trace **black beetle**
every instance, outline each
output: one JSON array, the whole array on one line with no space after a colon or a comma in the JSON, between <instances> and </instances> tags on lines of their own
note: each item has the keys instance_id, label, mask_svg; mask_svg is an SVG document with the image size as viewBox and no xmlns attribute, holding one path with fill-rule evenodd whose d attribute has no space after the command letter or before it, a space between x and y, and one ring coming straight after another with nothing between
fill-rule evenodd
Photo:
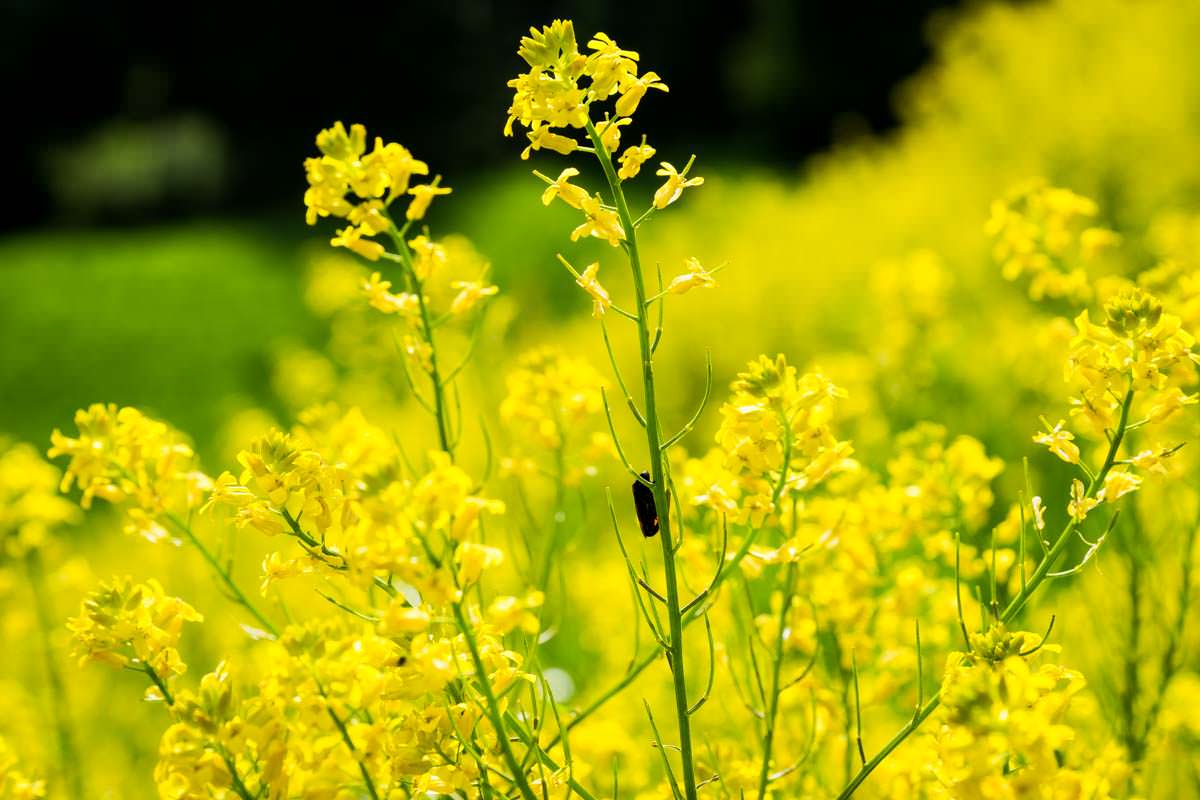
<instances>
[{"instance_id":1,"label":"black beetle","mask_svg":"<svg viewBox=\"0 0 1200 800\"><path fill-rule=\"evenodd\" d=\"M653 491L644 483L640 481L634 481L632 488L635 509L641 530L646 538L652 537L658 533L660 526L659 514L657 509ZM650 481L650 475L647 471L640 474L646 481Z\"/></svg>"}]
</instances>

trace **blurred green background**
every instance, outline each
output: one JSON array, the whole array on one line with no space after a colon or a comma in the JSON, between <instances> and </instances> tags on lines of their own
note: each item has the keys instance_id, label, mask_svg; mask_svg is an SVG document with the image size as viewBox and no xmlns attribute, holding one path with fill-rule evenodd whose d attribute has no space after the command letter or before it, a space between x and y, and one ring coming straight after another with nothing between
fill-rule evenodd
<instances>
[{"instance_id":1,"label":"blurred green background","mask_svg":"<svg viewBox=\"0 0 1200 800\"><path fill-rule=\"evenodd\" d=\"M582 30L604 30L645 55L645 64L667 77L673 91L638 115L663 155L703 152L706 174L742 175L751 164L795 175L806 158L837 141L888 130L897 123L891 91L928 56L927 16L947 2L878 3L855 11L832 4L760 0L749 4L635 3L498 3L460 0L443 4L396 4L339 34L310 14L219 2L172 19L123 4L8 2L0 12L0 69L11 79L38 71L49 45L73 81L69 93L47 93L39 81L13 80L10 107L22 109L25 126L3 126L9 187L22 199L0 221L0 432L40 444L82 404L101 400L138 405L192 433L206 455L223 418L245 405L282 412L270 382L273 355L283 345L320 347L326 333L301 302L305 244L331 235L302 224L303 161L316 131L337 119L366 122L370 132L403 142L435 166L457 190L433 218L439 234L463 230L492 264L494 279L525 308L525 318L575 312L573 288L552 266L569 215L542 212L517 143L500 135L508 97L504 83L519 67L514 45L527 26L573 16Z\"/></svg>"}]
</instances>

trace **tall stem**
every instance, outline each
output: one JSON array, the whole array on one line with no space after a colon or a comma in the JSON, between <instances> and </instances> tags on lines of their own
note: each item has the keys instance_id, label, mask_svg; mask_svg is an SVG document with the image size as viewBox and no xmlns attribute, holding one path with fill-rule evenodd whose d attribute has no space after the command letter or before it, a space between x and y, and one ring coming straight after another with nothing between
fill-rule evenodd
<instances>
[{"instance_id":1,"label":"tall stem","mask_svg":"<svg viewBox=\"0 0 1200 800\"><path fill-rule=\"evenodd\" d=\"M453 450L450 442L445 395L445 387L442 382L439 369L437 349L423 289L423 283L416 274L408 244L403 237L408 227L398 228L392 223L389 232L418 301L419 314L422 327L422 334L430 349L430 364L429 373L434 395L434 406L440 449L447 453L453 462Z\"/></svg>"},{"instance_id":2,"label":"tall stem","mask_svg":"<svg viewBox=\"0 0 1200 800\"><path fill-rule=\"evenodd\" d=\"M221 579L232 596L233 600L251 614L265 630L273 636L278 636L278 630L270 620L254 605L240 588L228 570L204 544L185 521L171 512L164 512L164 518L180 531L199 552Z\"/></svg>"},{"instance_id":3,"label":"tall stem","mask_svg":"<svg viewBox=\"0 0 1200 800\"><path fill-rule=\"evenodd\" d=\"M493 727L503 757L524 800L538 800L528 782L524 768L515 756L497 698L493 689L469 621L466 616L461 602L454 602L452 606L456 622L466 641L478 679L479 688L484 697L486 713Z\"/></svg>"},{"instance_id":4,"label":"tall stem","mask_svg":"<svg viewBox=\"0 0 1200 800\"><path fill-rule=\"evenodd\" d=\"M664 577L670 633L668 659L672 675L684 788L687 800L696 800L697 790L692 753L691 732L683 650L683 628L675 561L671 518L666 486L666 458L661 448L650 333L647 315L646 291L638 247L635 221L630 212L611 158L594 125L588 120L586 129L608 183L619 218L625 233L625 247L629 258L637 304L637 328L643 379L645 428L653 494L660 518L659 536L662 548Z\"/></svg>"},{"instance_id":5,"label":"tall stem","mask_svg":"<svg viewBox=\"0 0 1200 800\"><path fill-rule=\"evenodd\" d=\"M61 770L67 781L71 797L81 800L85 797L81 772L81 766L70 723L65 687L52 644L51 631L57 626L46 592L43 568L39 550L31 549L25 558L37 618L41 633L46 678L49 685L57 735Z\"/></svg>"},{"instance_id":6,"label":"tall stem","mask_svg":"<svg viewBox=\"0 0 1200 800\"><path fill-rule=\"evenodd\" d=\"M1020 593L1008 604L1001 615L1001 621L1007 623L1016 617L1031 596L1049 575L1053 566L1072 541L1078 522L1072 519L1064 528L1061 534L1039 564ZM838 800L848 800L866 779L939 705L940 691L932 696L912 719L896 733L886 745L860 769L838 796ZM1118 451L1128 428L1128 417L1133 398L1133 390L1129 389L1124 396L1118 425L1110 443L1103 465L1087 486L1086 497L1092 497L1102 487L1105 479L1115 463Z\"/></svg>"},{"instance_id":7,"label":"tall stem","mask_svg":"<svg viewBox=\"0 0 1200 800\"><path fill-rule=\"evenodd\" d=\"M760 770L758 795L761 800L765 800L769 781L771 760L776 730L776 724L781 692L781 675L787 626L787 615L790 609L796 577L796 565L791 561L787 566L787 572L778 620L772 675L772 690L769 706L766 711L766 730L764 738L762 762Z\"/></svg>"}]
</instances>

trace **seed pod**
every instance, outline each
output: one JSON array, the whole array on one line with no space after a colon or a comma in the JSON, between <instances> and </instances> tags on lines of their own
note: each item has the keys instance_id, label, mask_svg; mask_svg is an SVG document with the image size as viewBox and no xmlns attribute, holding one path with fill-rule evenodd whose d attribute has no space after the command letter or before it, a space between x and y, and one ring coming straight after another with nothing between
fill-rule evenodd
<instances>
[{"instance_id":1,"label":"seed pod","mask_svg":"<svg viewBox=\"0 0 1200 800\"><path fill-rule=\"evenodd\" d=\"M652 537L659 531L660 525L659 515L657 510L653 491L646 485L640 481L634 481L632 488L635 508L642 534L647 538ZM647 471L640 474L646 481L650 481L650 475Z\"/></svg>"}]
</instances>

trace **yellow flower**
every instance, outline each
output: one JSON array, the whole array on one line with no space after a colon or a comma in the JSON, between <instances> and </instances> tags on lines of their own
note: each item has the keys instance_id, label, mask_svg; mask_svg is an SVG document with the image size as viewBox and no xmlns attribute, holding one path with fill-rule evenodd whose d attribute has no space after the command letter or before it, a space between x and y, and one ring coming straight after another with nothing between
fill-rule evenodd
<instances>
[{"instance_id":1,"label":"yellow flower","mask_svg":"<svg viewBox=\"0 0 1200 800\"><path fill-rule=\"evenodd\" d=\"M371 261L376 261L385 253L385 248L380 244L370 239L363 239L363 234L370 235L370 231L361 227L349 226L338 232L337 236L331 239L330 244L336 247L344 247Z\"/></svg>"},{"instance_id":2,"label":"yellow flower","mask_svg":"<svg viewBox=\"0 0 1200 800\"><path fill-rule=\"evenodd\" d=\"M285 559L277 552L271 552L264 559L262 565L262 577L260 583L260 593L265 597L272 586L278 581L314 572L314 564L311 560L291 559Z\"/></svg>"},{"instance_id":3,"label":"yellow flower","mask_svg":"<svg viewBox=\"0 0 1200 800\"><path fill-rule=\"evenodd\" d=\"M574 229L570 236L572 241L589 236L603 239L616 248L625 239L625 232L620 222L617 211L604 207L599 194L582 201L581 208L587 217L585 221Z\"/></svg>"},{"instance_id":4,"label":"yellow flower","mask_svg":"<svg viewBox=\"0 0 1200 800\"><path fill-rule=\"evenodd\" d=\"M582 274L576 278L576 283L588 293L593 299L593 318L599 319L612 304L609 294L599 282L597 278L599 267L599 262L594 262L585 268Z\"/></svg>"},{"instance_id":5,"label":"yellow flower","mask_svg":"<svg viewBox=\"0 0 1200 800\"><path fill-rule=\"evenodd\" d=\"M42 459L35 448L26 444L9 445L0 438L0 556L21 557L31 550L46 545L51 534L58 526L77 520L80 511L73 503L58 494L57 490L61 476L59 470Z\"/></svg>"},{"instance_id":6,"label":"yellow flower","mask_svg":"<svg viewBox=\"0 0 1200 800\"><path fill-rule=\"evenodd\" d=\"M619 179L623 181L631 179L638 175L643 164L655 155L656 149L646 143L646 137L643 136L641 144L628 147L618 160L620 165L618 172Z\"/></svg>"},{"instance_id":7,"label":"yellow flower","mask_svg":"<svg viewBox=\"0 0 1200 800\"><path fill-rule=\"evenodd\" d=\"M1073 443L1074 435L1069 431L1064 429L1065 421L1059 421L1054 427L1047 432L1038 434L1032 438L1035 443L1046 445L1052 453L1067 463L1078 464L1080 457L1080 451L1077 445Z\"/></svg>"},{"instance_id":8,"label":"yellow flower","mask_svg":"<svg viewBox=\"0 0 1200 800\"><path fill-rule=\"evenodd\" d=\"M156 514L165 509L181 511L200 506L205 492L211 487L211 480L194 468L194 453L178 433L162 422L148 418L134 407L119 408L114 404L94 404L74 415L79 438L67 437L56 428L52 434L49 457L70 456L59 490L66 492L76 482L82 490L80 506L89 508L95 496L113 503L132 501L131 505L151 514Z\"/></svg>"},{"instance_id":9,"label":"yellow flower","mask_svg":"<svg viewBox=\"0 0 1200 800\"><path fill-rule=\"evenodd\" d=\"M655 72L649 71L639 78L629 74L623 82L621 88L621 97L617 100L614 109L619 116L629 117L634 113L648 89L652 88L667 92L668 87Z\"/></svg>"},{"instance_id":10,"label":"yellow flower","mask_svg":"<svg viewBox=\"0 0 1200 800\"><path fill-rule=\"evenodd\" d=\"M458 292L451 302L450 307L450 313L456 315L462 315L467 313L477 306L483 299L498 294L498 286L486 286L477 281L455 281L450 284L451 288Z\"/></svg>"},{"instance_id":11,"label":"yellow flower","mask_svg":"<svg viewBox=\"0 0 1200 800\"><path fill-rule=\"evenodd\" d=\"M385 206L380 200L370 200L362 203L352 209L347 216L349 221L359 226L363 235L375 235L387 231L392 224L385 214Z\"/></svg>"},{"instance_id":12,"label":"yellow flower","mask_svg":"<svg viewBox=\"0 0 1200 800\"><path fill-rule=\"evenodd\" d=\"M1087 491L1083 483L1076 478L1072 483L1071 490L1071 499L1068 504L1068 515L1078 522L1082 522L1090 511L1101 503L1100 499L1087 496Z\"/></svg>"},{"instance_id":13,"label":"yellow flower","mask_svg":"<svg viewBox=\"0 0 1200 800\"><path fill-rule=\"evenodd\" d=\"M528 160L531 151L547 149L563 155L570 155L579 145L578 141L571 137L556 133L548 126L543 125L535 128L528 134L529 144L521 154L522 160Z\"/></svg>"},{"instance_id":14,"label":"yellow flower","mask_svg":"<svg viewBox=\"0 0 1200 800\"><path fill-rule=\"evenodd\" d=\"M541 198L544 205L548 206L555 197L559 197L568 205L577 209L582 209L582 204L588 200L589 196L587 191L570 183L571 178L580 174L578 169L572 167L564 168L556 180L550 181L549 178L535 171L535 175L537 175L549 183Z\"/></svg>"},{"instance_id":15,"label":"yellow flower","mask_svg":"<svg viewBox=\"0 0 1200 800\"><path fill-rule=\"evenodd\" d=\"M309 186L304 197L307 224L315 224L318 218L331 216L348 219L360 229L358 236L367 236L385 231L391 226L385 209L399 196L407 193L411 176L429 174L425 163L415 159L407 149L396 143L385 143L377 136L372 152L365 155L366 131L362 125L353 125L348 133L340 121L317 135L317 145L322 153L321 157L305 159L304 165ZM373 260L378 257L374 248L365 245L361 248L345 244Z\"/></svg>"},{"instance_id":16,"label":"yellow flower","mask_svg":"<svg viewBox=\"0 0 1200 800\"><path fill-rule=\"evenodd\" d=\"M704 184L703 177L686 178L692 162L684 169L683 173L679 173L673 165L668 162L661 162L661 168L656 171L656 175L665 177L667 181L655 192L653 204L656 208L663 209L677 200L685 188L695 187Z\"/></svg>"},{"instance_id":17,"label":"yellow flower","mask_svg":"<svg viewBox=\"0 0 1200 800\"><path fill-rule=\"evenodd\" d=\"M362 159L365 168L377 167L387 174L389 181L388 203L407 192L412 175L428 175L429 171L427 164L414 158L408 149L397 143L384 143L380 137L376 137L373 151Z\"/></svg>"},{"instance_id":18,"label":"yellow flower","mask_svg":"<svg viewBox=\"0 0 1200 800\"><path fill-rule=\"evenodd\" d=\"M408 190L408 194L414 196L406 212L406 219L411 221L423 219L434 197L452 193L452 188L440 186L436 183L416 185Z\"/></svg>"},{"instance_id":19,"label":"yellow flower","mask_svg":"<svg viewBox=\"0 0 1200 800\"><path fill-rule=\"evenodd\" d=\"M1142 483L1142 479L1131 472L1124 470L1111 470L1106 477L1103 486L1098 495L1101 500L1108 502L1112 502L1125 495L1137 490Z\"/></svg>"},{"instance_id":20,"label":"yellow flower","mask_svg":"<svg viewBox=\"0 0 1200 800\"><path fill-rule=\"evenodd\" d=\"M364 126L360 124L353 124L348 135L342 122L338 121L331 128L320 131L316 138L317 147L325 156L344 162L353 162L358 160L366 150L366 131Z\"/></svg>"},{"instance_id":21,"label":"yellow flower","mask_svg":"<svg viewBox=\"0 0 1200 800\"><path fill-rule=\"evenodd\" d=\"M184 601L164 594L162 586L155 580L135 585L130 577L117 577L88 595L82 604L80 614L68 622L68 628L74 636L76 653L82 663L91 660L103 661L119 667L134 664L140 669L143 664L149 666L164 680L187 670L176 649L185 622L199 622L204 618Z\"/></svg>"},{"instance_id":22,"label":"yellow flower","mask_svg":"<svg viewBox=\"0 0 1200 800\"><path fill-rule=\"evenodd\" d=\"M400 634L408 634L421 633L429 629L430 623L430 615L422 609L410 607L404 599L399 597L393 599L384 614L379 626L381 634L392 636Z\"/></svg>"},{"instance_id":23,"label":"yellow flower","mask_svg":"<svg viewBox=\"0 0 1200 800\"><path fill-rule=\"evenodd\" d=\"M1171 387L1157 396L1147 413L1147 418L1154 423L1160 423L1171 417L1177 412L1188 406L1195 405L1200 398L1197 394L1186 394L1177 387Z\"/></svg>"},{"instance_id":24,"label":"yellow flower","mask_svg":"<svg viewBox=\"0 0 1200 800\"><path fill-rule=\"evenodd\" d=\"M705 269L695 257L689 257L684 264L689 270L671 280L667 288L668 293L681 295L694 288L711 288L717 285L713 276L717 270L710 271Z\"/></svg>"},{"instance_id":25,"label":"yellow flower","mask_svg":"<svg viewBox=\"0 0 1200 800\"><path fill-rule=\"evenodd\" d=\"M636 52L621 49L606 33L598 32L588 43L588 48L594 52L588 56L585 71L592 81L588 88L589 97L594 100L605 100L632 76L636 75L639 56Z\"/></svg>"},{"instance_id":26,"label":"yellow flower","mask_svg":"<svg viewBox=\"0 0 1200 800\"><path fill-rule=\"evenodd\" d=\"M619 117L615 119L605 119L596 126L597 132L605 149L610 153L615 153L620 145L620 128L632 124L632 119Z\"/></svg>"},{"instance_id":27,"label":"yellow flower","mask_svg":"<svg viewBox=\"0 0 1200 800\"><path fill-rule=\"evenodd\" d=\"M522 355L517 366L506 378L507 393L500 406L500 418L506 425L520 431L522 439L551 450L561 447L568 433L576 433L598 418L602 410L602 377L586 360L570 357L554 348L540 348ZM536 465L509 458L508 470L516 472L536 469Z\"/></svg>"},{"instance_id":28,"label":"yellow flower","mask_svg":"<svg viewBox=\"0 0 1200 800\"><path fill-rule=\"evenodd\" d=\"M471 542L462 542L455 551L455 561L459 569L459 578L463 585L469 585L478 581L484 569L496 566L503 562L504 556L503 552L497 548Z\"/></svg>"},{"instance_id":29,"label":"yellow flower","mask_svg":"<svg viewBox=\"0 0 1200 800\"><path fill-rule=\"evenodd\" d=\"M423 235L419 235L407 242L414 254L413 270L419 281L425 281L437 270L444 266L447 262L446 248Z\"/></svg>"},{"instance_id":30,"label":"yellow flower","mask_svg":"<svg viewBox=\"0 0 1200 800\"><path fill-rule=\"evenodd\" d=\"M391 283L383 279L379 272L374 272L363 285L363 291L372 307L385 313L396 313L410 317L419 313L419 301L415 294L405 293L398 295L390 293Z\"/></svg>"},{"instance_id":31,"label":"yellow flower","mask_svg":"<svg viewBox=\"0 0 1200 800\"><path fill-rule=\"evenodd\" d=\"M1135 466L1146 471L1157 474L1167 474L1167 469L1164 460L1172 455L1172 450L1157 450L1149 449L1140 452L1130 458L1130 462Z\"/></svg>"},{"instance_id":32,"label":"yellow flower","mask_svg":"<svg viewBox=\"0 0 1200 800\"><path fill-rule=\"evenodd\" d=\"M539 591L531 591L523 598L508 596L501 596L494 599L488 607L485 615L488 622L503 634L519 628L528 634L537 634L539 627L538 617L530 611L544 604L544 594Z\"/></svg>"}]
</instances>

